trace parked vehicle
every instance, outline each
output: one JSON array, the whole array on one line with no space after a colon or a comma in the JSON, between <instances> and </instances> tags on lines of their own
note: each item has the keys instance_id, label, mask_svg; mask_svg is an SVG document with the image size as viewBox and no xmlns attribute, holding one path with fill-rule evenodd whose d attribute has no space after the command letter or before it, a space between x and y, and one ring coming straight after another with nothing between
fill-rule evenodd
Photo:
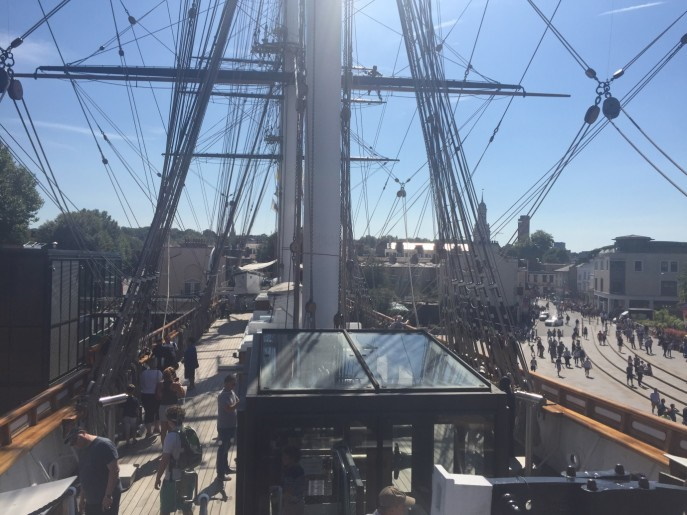
<instances>
[{"instance_id":1,"label":"parked vehicle","mask_svg":"<svg viewBox=\"0 0 687 515\"><path fill-rule=\"evenodd\" d=\"M563 326L563 318L553 317L548 319L545 322L545 326L552 326L554 327L559 326Z\"/></svg>"}]
</instances>

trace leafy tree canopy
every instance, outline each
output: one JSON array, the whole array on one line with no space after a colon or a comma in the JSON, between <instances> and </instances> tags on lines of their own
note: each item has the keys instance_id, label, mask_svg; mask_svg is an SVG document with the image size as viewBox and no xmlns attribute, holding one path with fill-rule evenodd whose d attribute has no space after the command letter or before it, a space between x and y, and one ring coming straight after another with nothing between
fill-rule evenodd
<instances>
[{"instance_id":1,"label":"leafy tree canopy","mask_svg":"<svg viewBox=\"0 0 687 515\"><path fill-rule=\"evenodd\" d=\"M74 250L83 250L105 252L116 252L120 254L125 272L132 270L142 247L142 241L125 233L106 211L82 209L83 210L60 214L55 219L46 222L33 231L33 238L37 241L45 243L57 242L59 249Z\"/></svg>"},{"instance_id":2,"label":"leafy tree canopy","mask_svg":"<svg viewBox=\"0 0 687 515\"><path fill-rule=\"evenodd\" d=\"M38 220L36 213L43 206L43 201L36 188L36 182L32 175L24 168L15 163L6 147L0 144L0 244L23 244L29 239L29 224Z\"/></svg>"},{"instance_id":3,"label":"leafy tree canopy","mask_svg":"<svg viewBox=\"0 0 687 515\"><path fill-rule=\"evenodd\" d=\"M531 234L530 239L531 243L535 246L542 256L547 251L553 247L554 240L551 234L542 230L538 230Z\"/></svg>"}]
</instances>

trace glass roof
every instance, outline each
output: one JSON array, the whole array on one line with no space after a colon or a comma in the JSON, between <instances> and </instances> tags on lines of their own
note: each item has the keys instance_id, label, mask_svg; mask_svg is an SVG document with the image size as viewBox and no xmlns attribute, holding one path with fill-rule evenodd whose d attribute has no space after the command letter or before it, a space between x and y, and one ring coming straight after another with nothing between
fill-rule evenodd
<instances>
[{"instance_id":1,"label":"glass roof","mask_svg":"<svg viewBox=\"0 0 687 515\"><path fill-rule=\"evenodd\" d=\"M264 330L262 334L260 365L260 391L302 390L352 390L433 389L442 390L479 389L490 390L489 384L423 331L349 331L320 331Z\"/></svg>"}]
</instances>

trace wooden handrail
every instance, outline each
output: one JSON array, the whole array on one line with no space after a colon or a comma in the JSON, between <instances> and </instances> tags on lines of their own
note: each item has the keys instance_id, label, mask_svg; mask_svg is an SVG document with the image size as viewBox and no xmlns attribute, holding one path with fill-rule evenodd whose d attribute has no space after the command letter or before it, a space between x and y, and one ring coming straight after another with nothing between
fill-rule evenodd
<instances>
[{"instance_id":1,"label":"wooden handrail","mask_svg":"<svg viewBox=\"0 0 687 515\"><path fill-rule=\"evenodd\" d=\"M180 317L151 332L143 338L143 343L149 343L158 340L162 340L163 336L166 332L172 333L177 332L179 328L195 315L196 309L194 308L184 314Z\"/></svg>"},{"instance_id":2,"label":"wooden handrail","mask_svg":"<svg viewBox=\"0 0 687 515\"><path fill-rule=\"evenodd\" d=\"M610 400L596 397L579 388L561 383L551 378L536 373L530 373L531 380L536 391L548 399L554 401L564 407L617 430L627 434L635 439L668 453L680 456L687 457L687 426L626 406ZM635 425L647 427L651 432L640 429ZM571 397L582 402L572 402ZM666 435L661 438L657 435Z\"/></svg>"},{"instance_id":3,"label":"wooden handrail","mask_svg":"<svg viewBox=\"0 0 687 515\"><path fill-rule=\"evenodd\" d=\"M12 424L26 416L26 425L30 427L35 425L43 418L47 415L56 411L60 408L60 402L59 395L63 392L68 392L65 396L66 400L71 400L79 383L83 387L88 377L89 369L83 369L78 371L73 375L63 382L49 388L39 394L17 408L11 411L0 419L0 446L9 446L12 442L12 432L11 428ZM39 412L38 409L46 403L49 403L49 408Z\"/></svg>"}]
</instances>

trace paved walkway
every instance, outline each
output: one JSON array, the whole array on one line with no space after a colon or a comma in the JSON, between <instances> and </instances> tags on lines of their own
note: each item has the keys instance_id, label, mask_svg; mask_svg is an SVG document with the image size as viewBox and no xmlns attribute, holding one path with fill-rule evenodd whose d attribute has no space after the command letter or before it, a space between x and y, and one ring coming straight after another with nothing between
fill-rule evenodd
<instances>
[{"instance_id":1,"label":"paved walkway","mask_svg":"<svg viewBox=\"0 0 687 515\"><path fill-rule=\"evenodd\" d=\"M250 314L244 315L232 315L230 323L225 320L217 321L203 337L197 347L200 366L196 374L196 390L188 393L184 404L187 414L187 424L192 426L198 433L201 441L204 445L203 462L198 471L199 492L206 491L211 497L207 513L214 515L234 514L235 481L228 481L224 483L227 500L223 500L215 482L215 459L218 445L216 441L216 396L223 386L223 374L218 373L218 358L224 364L232 364L236 361L232 356L233 352L238 350L243 336L243 331ZM153 488L161 449L160 439L158 435L154 440L140 440L135 445L125 446L120 443L119 450L122 464L133 464L138 466L137 478L130 489L123 493L120 511L121 515L159 514L159 492ZM232 464L235 453L233 448L228 459ZM196 506L194 512L199 513Z\"/></svg>"},{"instance_id":2,"label":"paved walkway","mask_svg":"<svg viewBox=\"0 0 687 515\"><path fill-rule=\"evenodd\" d=\"M650 412L649 394L656 386L668 405L675 403L680 412L687 404L687 360L677 351L672 352L672 359L663 357L663 352L654 341L654 355L649 356L637 346L636 350L629 348L629 341L619 354L616 342L614 324L608 323L608 345L600 346L596 336L601 328L599 319L583 319L579 313L570 312L570 325L559 327L564 331L563 342L570 349L575 318L589 328L589 339L580 338L582 346L593 362L590 378L586 378L582 368L576 368L572 359L570 369L562 368L561 378L557 378L555 365L551 362L546 341L546 328L543 322L537 322L537 330L546 348L543 358L537 358L538 366L537 372L551 378L587 391L593 395L625 404L639 410ZM636 355L646 362L650 362L654 371L654 376L645 376L643 381L644 387L639 387L635 378L633 387L627 386L625 370L628 356ZM525 354L529 361L530 353L525 342Z\"/></svg>"}]
</instances>

